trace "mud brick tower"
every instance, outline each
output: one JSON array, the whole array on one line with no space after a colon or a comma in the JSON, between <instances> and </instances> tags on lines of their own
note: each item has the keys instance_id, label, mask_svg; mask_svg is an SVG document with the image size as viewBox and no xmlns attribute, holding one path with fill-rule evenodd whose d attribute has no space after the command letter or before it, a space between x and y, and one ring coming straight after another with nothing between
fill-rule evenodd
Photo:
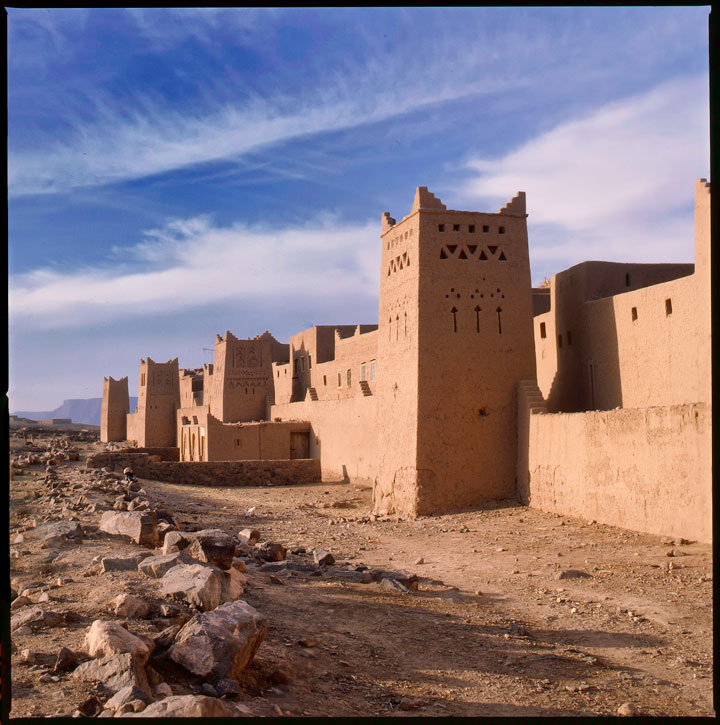
<instances>
[{"instance_id":1,"label":"mud brick tower","mask_svg":"<svg viewBox=\"0 0 720 725\"><path fill-rule=\"evenodd\" d=\"M101 442L122 441L126 440L127 434L127 416L129 409L128 378L126 377L116 380L111 377L104 377L101 415L100 438Z\"/></svg>"},{"instance_id":2,"label":"mud brick tower","mask_svg":"<svg viewBox=\"0 0 720 725\"><path fill-rule=\"evenodd\" d=\"M525 197L522 191L496 214L448 210L426 187L418 187L410 214L397 223L387 212L382 215L382 248L378 351L378 427L380 459L374 494L376 508L412 516L471 508L485 502L515 496L517 437L517 382L536 375Z\"/></svg>"},{"instance_id":3,"label":"mud brick tower","mask_svg":"<svg viewBox=\"0 0 720 725\"><path fill-rule=\"evenodd\" d=\"M266 419L267 397L273 393L272 370L272 338L268 336L252 340L241 340L227 331L225 337L216 336L215 361L212 370L206 377L209 394L209 413L223 423L257 421Z\"/></svg>"},{"instance_id":4,"label":"mud brick tower","mask_svg":"<svg viewBox=\"0 0 720 725\"><path fill-rule=\"evenodd\" d=\"M137 412L127 416L127 438L135 441L139 447L172 447L176 445L176 411L180 404L178 358L160 364L148 357L140 362L139 390Z\"/></svg>"}]
</instances>

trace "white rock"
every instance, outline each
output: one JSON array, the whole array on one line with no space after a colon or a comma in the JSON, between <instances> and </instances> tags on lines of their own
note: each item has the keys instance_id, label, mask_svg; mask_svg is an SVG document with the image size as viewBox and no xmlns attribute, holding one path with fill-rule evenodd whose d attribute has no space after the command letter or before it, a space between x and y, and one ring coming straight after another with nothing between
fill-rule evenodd
<instances>
[{"instance_id":1,"label":"white rock","mask_svg":"<svg viewBox=\"0 0 720 725\"><path fill-rule=\"evenodd\" d=\"M144 600L129 594L124 593L117 596L113 601L113 607L116 615L127 618L145 618L151 613L151 606Z\"/></svg>"},{"instance_id":2,"label":"white rock","mask_svg":"<svg viewBox=\"0 0 720 725\"><path fill-rule=\"evenodd\" d=\"M85 642L87 650L91 657L102 657L125 653L129 653L138 659L142 664L146 663L151 653L151 648L145 641L134 635L117 623L105 620L95 620L86 635Z\"/></svg>"}]
</instances>

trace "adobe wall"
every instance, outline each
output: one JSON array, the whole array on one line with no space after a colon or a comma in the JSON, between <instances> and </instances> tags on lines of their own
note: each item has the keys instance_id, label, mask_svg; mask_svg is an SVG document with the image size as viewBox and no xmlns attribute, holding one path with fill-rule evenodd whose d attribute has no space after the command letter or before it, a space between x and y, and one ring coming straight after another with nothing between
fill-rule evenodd
<instances>
[{"instance_id":1,"label":"adobe wall","mask_svg":"<svg viewBox=\"0 0 720 725\"><path fill-rule=\"evenodd\" d=\"M189 407L203 405L204 369L179 369L179 406L184 408Z\"/></svg>"},{"instance_id":2,"label":"adobe wall","mask_svg":"<svg viewBox=\"0 0 720 725\"><path fill-rule=\"evenodd\" d=\"M359 396L351 399L318 401L305 401L283 405L274 405L271 409L272 420L295 421L308 421L310 426L310 457L321 459L323 480L348 480L361 483L373 483L377 472L377 462L379 450L376 420L376 396ZM392 445L382 445L388 449Z\"/></svg>"},{"instance_id":3,"label":"adobe wall","mask_svg":"<svg viewBox=\"0 0 720 725\"><path fill-rule=\"evenodd\" d=\"M128 377L115 380L111 377L104 377L101 413L100 436L101 442L124 441L127 437L127 416L129 409Z\"/></svg>"},{"instance_id":4,"label":"adobe wall","mask_svg":"<svg viewBox=\"0 0 720 725\"><path fill-rule=\"evenodd\" d=\"M712 537L711 457L711 407L699 404L577 413L521 414L518 439L528 441L519 458L518 494L521 501L541 510L593 520L606 524L650 533L710 542Z\"/></svg>"},{"instance_id":5,"label":"adobe wall","mask_svg":"<svg viewBox=\"0 0 720 725\"><path fill-rule=\"evenodd\" d=\"M139 453L104 453L89 456L86 462L88 468L114 467L120 470L129 465L137 477L180 484L231 487L244 487L274 485L300 485L321 481L320 461L316 459L281 460L271 461L187 462L151 462L149 454Z\"/></svg>"}]
</instances>

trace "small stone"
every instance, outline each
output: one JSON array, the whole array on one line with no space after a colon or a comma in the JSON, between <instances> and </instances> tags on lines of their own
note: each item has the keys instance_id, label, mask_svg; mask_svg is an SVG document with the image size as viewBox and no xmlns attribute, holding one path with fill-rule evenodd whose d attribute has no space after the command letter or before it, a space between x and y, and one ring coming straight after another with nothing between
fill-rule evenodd
<instances>
[{"instance_id":1,"label":"small stone","mask_svg":"<svg viewBox=\"0 0 720 725\"><path fill-rule=\"evenodd\" d=\"M202 684L201 689L202 693L209 696L213 697L217 697L218 694L216 689L211 684L206 682Z\"/></svg>"},{"instance_id":2,"label":"small stone","mask_svg":"<svg viewBox=\"0 0 720 725\"><path fill-rule=\"evenodd\" d=\"M592 575L588 573L581 570L573 569L567 569L559 572L555 575L555 579L561 580L565 579L580 578L592 578Z\"/></svg>"},{"instance_id":3,"label":"small stone","mask_svg":"<svg viewBox=\"0 0 720 725\"><path fill-rule=\"evenodd\" d=\"M224 697L235 696L240 693L240 686L236 680L227 678L221 678L216 684L217 696Z\"/></svg>"},{"instance_id":4,"label":"small stone","mask_svg":"<svg viewBox=\"0 0 720 725\"><path fill-rule=\"evenodd\" d=\"M391 578L383 578L380 583L380 587L382 590L405 594L411 594L412 592L409 588L404 585L401 581Z\"/></svg>"},{"instance_id":5,"label":"small stone","mask_svg":"<svg viewBox=\"0 0 720 725\"><path fill-rule=\"evenodd\" d=\"M317 646L317 643L313 638L309 637L304 637L298 640L298 644L303 647L310 648Z\"/></svg>"},{"instance_id":6,"label":"small stone","mask_svg":"<svg viewBox=\"0 0 720 725\"><path fill-rule=\"evenodd\" d=\"M149 616L151 611L150 605L144 600L129 594L124 593L117 596L113 601L113 608L116 615L127 618L145 618Z\"/></svg>"},{"instance_id":7,"label":"small stone","mask_svg":"<svg viewBox=\"0 0 720 725\"><path fill-rule=\"evenodd\" d=\"M50 598L48 593L46 592L42 592L44 593L40 594L36 601L38 603L45 603L50 601Z\"/></svg>"},{"instance_id":8,"label":"small stone","mask_svg":"<svg viewBox=\"0 0 720 725\"><path fill-rule=\"evenodd\" d=\"M254 544L260 540L261 536L260 532L258 530L250 528L246 528L239 532L238 537L242 542L249 544Z\"/></svg>"},{"instance_id":9,"label":"small stone","mask_svg":"<svg viewBox=\"0 0 720 725\"><path fill-rule=\"evenodd\" d=\"M32 632L31 628L25 625L16 628L13 633L17 636L24 636L32 634Z\"/></svg>"},{"instance_id":10,"label":"small stone","mask_svg":"<svg viewBox=\"0 0 720 725\"><path fill-rule=\"evenodd\" d=\"M29 649L24 649L19 652L20 660L23 662L30 665L39 663L39 658L36 653Z\"/></svg>"},{"instance_id":11,"label":"small stone","mask_svg":"<svg viewBox=\"0 0 720 725\"><path fill-rule=\"evenodd\" d=\"M423 557L421 557L415 561L414 564L415 565L420 565L425 564L425 561Z\"/></svg>"},{"instance_id":12,"label":"small stone","mask_svg":"<svg viewBox=\"0 0 720 725\"><path fill-rule=\"evenodd\" d=\"M619 707L617 712L619 716L630 717L635 717L640 715L640 711L634 704L630 702L626 702Z\"/></svg>"},{"instance_id":13,"label":"small stone","mask_svg":"<svg viewBox=\"0 0 720 725\"><path fill-rule=\"evenodd\" d=\"M286 548L280 543L267 541L257 545L255 549L256 556L266 561L280 561L284 559L286 555Z\"/></svg>"}]
</instances>

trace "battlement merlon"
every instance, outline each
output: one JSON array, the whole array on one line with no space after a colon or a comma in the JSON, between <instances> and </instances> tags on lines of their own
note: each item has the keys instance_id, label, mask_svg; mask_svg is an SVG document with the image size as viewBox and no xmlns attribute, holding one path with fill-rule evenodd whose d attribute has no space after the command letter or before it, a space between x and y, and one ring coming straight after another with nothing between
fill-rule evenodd
<instances>
[{"instance_id":1,"label":"battlement merlon","mask_svg":"<svg viewBox=\"0 0 720 725\"><path fill-rule=\"evenodd\" d=\"M429 192L427 187L423 186L419 186L416 190L414 201L411 210L410 215L421 209L447 210L447 208L433 193Z\"/></svg>"},{"instance_id":2,"label":"battlement merlon","mask_svg":"<svg viewBox=\"0 0 720 725\"><path fill-rule=\"evenodd\" d=\"M397 221L392 217L391 217L389 212L383 212L381 219L381 234L383 234L389 230L396 225Z\"/></svg>"},{"instance_id":3,"label":"battlement merlon","mask_svg":"<svg viewBox=\"0 0 720 725\"><path fill-rule=\"evenodd\" d=\"M500 209L498 213L506 215L527 216L526 209L526 193L523 191L519 191L513 198Z\"/></svg>"}]
</instances>

